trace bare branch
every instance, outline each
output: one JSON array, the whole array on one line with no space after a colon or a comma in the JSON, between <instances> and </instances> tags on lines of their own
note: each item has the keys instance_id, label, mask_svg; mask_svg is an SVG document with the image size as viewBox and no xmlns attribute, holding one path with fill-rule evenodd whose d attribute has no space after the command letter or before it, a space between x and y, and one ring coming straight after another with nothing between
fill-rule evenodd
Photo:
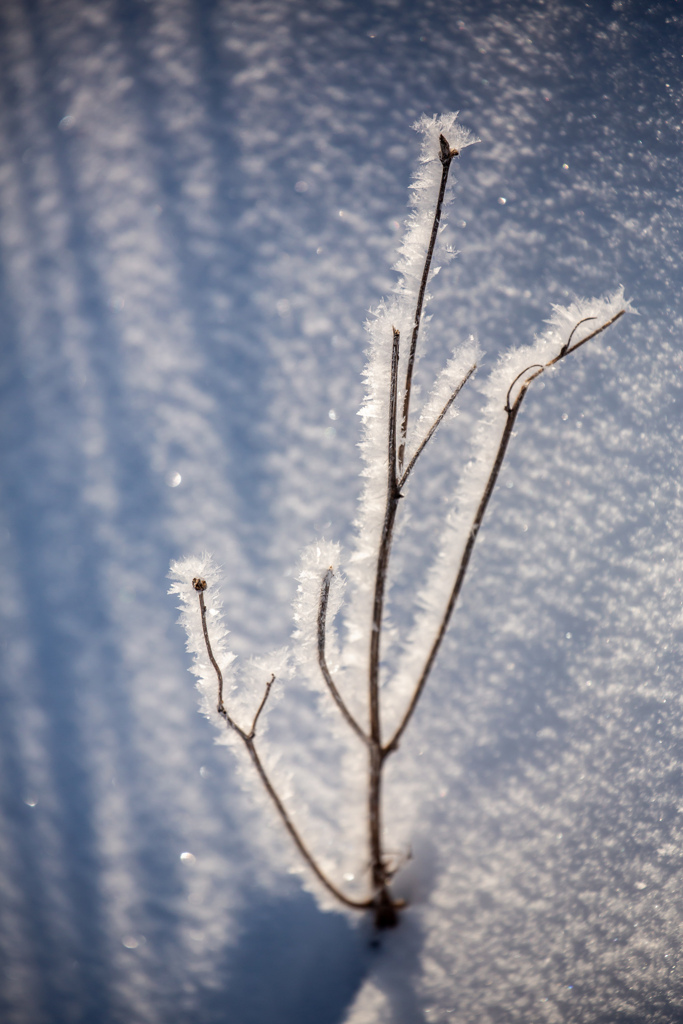
<instances>
[{"instance_id":1,"label":"bare branch","mask_svg":"<svg viewBox=\"0 0 683 1024\"><path fill-rule=\"evenodd\" d=\"M390 385L390 398L388 440L388 459L389 487L396 486L397 468L397 416L398 394L398 371L400 347L400 332L396 327L392 327L393 336L392 343L392 359Z\"/></svg>"},{"instance_id":2,"label":"bare branch","mask_svg":"<svg viewBox=\"0 0 683 1024\"><path fill-rule=\"evenodd\" d=\"M536 368L543 370L545 365L541 364L531 364L519 373L514 379L508 390L506 398L505 410L508 415L511 411L510 400L512 390L519 379L531 370Z\"/></svg>"},{"instance_id":3,"label":"bare branch","mask_svg":"<svg viewBox=\"0 0 683 1024\"><path fill-rule=\"evenodd\" d=\"M249 735L249 739L254 739L256 732L256 727L261 713L264 708L269 696L272 686L275 681L275 676L273 673L270 679L267 683L263 697L254 717Z\"/></svg>"},{"instance_id":4,"label":"bare branch","mask_svg":"<svg viewBox=\"0 0 683 1024\"><path fill-rule=\"evenodd\" d=\"M272 785L258 754L253 739L243 735L244 741L252 761L266 790L278 812L282 821L302 856L316 876L329 892L347 906L357 909L368 909L376 903L373 897L366 900L355 900L348 897L331 882L322 871L304 843L288 814L280 798Z\"/></svg>"},{"instance_id":5,"label":"bare branch","mask_svg":"<svg viewBox=\"0 0 683 1024\"><path fill-rule=\"evenodd\" d=\"M582 339L571 348L564 347L556 357L547 364L548 367L555 364L567 355L570 354L607 329L619 320L626 313L626 309L622 309L604 324L597 328ZM576 328L576 326L570 336L570 341Z\"/></svg>"},{"instance_id":6,"label":"bare branch","mask_svg":"<svg viewBox=\"0 0 683 1024\"><path fill-rule=\"evenodd\" d=\"M401 437L398 455L399 472L402 471L406 444L412 381L417 343L426 289L442 211L448 175L453 157L459 155L459 151L451 147L443 135L439 136L440 146L439 158L442 164L442 174L435 212L417 300L406 374L401 425Z\"/></svg>"},{"instance_id":7,"label":"bare branch","mask_svg":"<svg viewBox=\"0 0 683 1024\"><path fill-rule=\"evenodd\" d=\"M370 736L372 741L380 744L380 731L378 685L381 631L384 596L396 511L399 498L396 473L396 425L398 385L399 331L393 327L393 340L390 391L388 437L388 473L385 515L378 553L375 584L370 651L369 684L370 692Z\"/></svg>"},{"instance_id":8,"label":"bare branch","mask_svg":"<svg viewBox=\"0 0 683 1024\"><path fill-rule=\"evenodd\" d=\"M563 356L569 351L572 339L576 331L581 324L597 319L597 317L586 317L579 321L574 327L571 332L567 341L561 350L560 355Z\"/></svg>"},{"instance_id":9,"label":"bare branch","mask_svg":"<svg viewBox=\"0 0 683 1024\"><path fill-rule=\"evenodd\" d=\"M274 680L274 675L267 685L265 694L254 719L251 732L248 734L238 726L225 709L222 699L222 691L223 681L221 673L213 653L205 621L206 612L203 593L207 586L206 581L196 578L193 582L193 587L198 593L201 612L205 644L209 658L215 670L219 687L218 712L225 721L227 726L237 733L243 742L267 792L274 804L282 821L304 859L327 890L344 904L357 909L368 909L375 906L376 901L375 897L363 901L353 900L340 891L323 873L301 838L272 784L260 759L254 743L254 732L258 718L265 704Z\"/></svg>"},{"instance_id":10,"label":"bare branch","mask_svg":"<svg viewBox=\"0 0 683 1024\"><path fill-rule=\"evenodd\" d=\"M218 682L218 693L217 710L219 714L225 711L223 701L223 679L221 671L214 657L209 638L208 630L206 622L206 608L204 598L204 592L207 588L207 582L199 577L195 577L192 582L192 586L198 594L204 640L208 655L216 674Z\"/></svg>"},{"instance_id":11,"label":"bare branch","mask_svg":"<svg viewBox=\"0 0 683 1024\"><path fill-rule=\"evenodd\" d=\"M518 375L508 391L505 409L507 417L494 462L472 523L461 559L456 578L446 609L409 705L402 720L391 739L382 751L384 757L395 751L404 732L411 719L427 681L446 631L465 578L477 536L506 454L516 418L530 384L548 368L608 328L624 315L625 310L621 310L607 322L595 330L571 348L564 346L558 355L544 365L534 364L539 367L534 374L524 381L514 402L510 407L510 394L513 386L522 374ZM534 367L527 367L523 374Z\"/></svg>"},{"instance_id":12,"label":"bare branch","mask_svg":"<svg viewBox=\"0 0 683 1024\"><path fill-rule=\"evenodd\" d=\"M370 714L368 819L370 842L372 878L377 897L377 918L383 928L391 926L394 905L386 889L386 873L381 844L381 773L383 760L381 734L379 690L379 670L384 596L396 513L400 496L397 483L396 442L399 346L399 331L393 327L393 340L390 389L387 466L387 492L385 514L378 553L371 628L369 668L369 706Z\"/></svg>"},{"instance_id":13,"label":"bare branch","mask_svg":"<svg viewBox=\"0 0 683 1024\"><path fill-rule=\"evenodd\" d=\"M398 489L401 491L407 480L419 457L438 428L464 386L478 367L474 363L463 379L456 387L443 408L425 436L407 466L398 482Z\"/></svg>"},{"instance_id":14,"label":"bare branch","mask_svg":"<svg viewBox=\"0 0 683 1024\"><path fill-rule=\"evenodd\" d=\"M334 700L346 721L366 745L368 742L368 737L351 714L337 689L327 665L325 652L326 640L326 617L331 581L334 574L331 566L323 578L321 589L317 627L318 661L323 677Z\"/></svg>"}]
</instances>

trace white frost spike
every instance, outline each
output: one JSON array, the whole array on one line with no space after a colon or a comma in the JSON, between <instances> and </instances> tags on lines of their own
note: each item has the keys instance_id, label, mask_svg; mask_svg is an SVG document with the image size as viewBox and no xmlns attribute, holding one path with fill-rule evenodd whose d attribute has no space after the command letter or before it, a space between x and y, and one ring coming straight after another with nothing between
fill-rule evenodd
<instances>
[{"instance_id":1,"label":"white frost spike","mask_svg":"<svg viewBox=\"0 0 683 1024\"><path fill-rule=\"evenodd\" d=\"M200 707L202 712L220 728L225 729L224 722L217 712L217 679L206 650L197 593L193 586L193 578L205 579L207 587L203 594L207 610L206 622L213 653L222 673L224 682L224 694L228 694L234 683L234 670L232 666L236 656L227 645L228 632L222 617L222 604L218 587L220 572L209 554L205 553L199 556L172 562L168 576L173 581L168 593L180 595L181 600L179 622L185 629L187 634L186 646L189 653L195 654L191 672L198 678L197 687L201 695Z\"/></svg>"}]
</instances>

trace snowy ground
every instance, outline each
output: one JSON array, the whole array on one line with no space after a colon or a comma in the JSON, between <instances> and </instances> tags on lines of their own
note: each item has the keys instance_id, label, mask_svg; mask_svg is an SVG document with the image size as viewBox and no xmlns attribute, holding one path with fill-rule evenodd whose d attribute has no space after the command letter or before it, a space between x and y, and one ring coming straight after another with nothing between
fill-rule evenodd
<instances>
[{"instance_id":1,"label":"snowy ground","mask_svg":"<svg viewBox=\"0 0 683 1024\"><path fill-rule=\"evenodd\" d=\"M677 3L430 0L5 0L0 10L0 294L3 328L0 401L2 704L0 716L0 1017L9 1024L433 1024L675 1023L683 1016L681 928L683 921L682 476L682 17ZM214 744L212 726L196 714L196 697L165 576L170 560L207 547L224 567L223 601L233 647L242 658L288 642L299 551L319 535L349 546L360 484L357 448L367 312L388 292L419 140L409 127L421 114L453 109L482 141L461 155L447 238L461 254L435 278L428 348L418 373L424 391L455 342L475 333L490 365L511 344L530 343L555 305L623 288L639 312L575 356L527 399L439 667L390 774L387 828L399 857L414 852L402 881L412 900L401 927L374 947L368 922L326 909L236 753ZM334 832L334 766L315 703L296 679L282 688L264 744L329 869L363 878L364 852ZM482 405L473 387L459 419L438 439L416 484L418 508L397 555L393 618L400 628L442 514L442 499L468 455L461 443Z\"/></svg>"}]
</instances>

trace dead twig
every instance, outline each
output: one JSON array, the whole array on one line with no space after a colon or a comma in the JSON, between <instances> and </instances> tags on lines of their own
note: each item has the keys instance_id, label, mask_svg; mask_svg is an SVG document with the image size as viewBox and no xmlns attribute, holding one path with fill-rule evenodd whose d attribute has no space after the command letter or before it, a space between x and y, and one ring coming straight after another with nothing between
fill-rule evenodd
<instances>
[{"instance_id":1,"label":"dead twig","mask_svg":"<svg viewBox=\"0 0 683 1024\"><path fill-rule=\"evenodd\" d=\"M442 133L439 138L440 146L439 158L443 167L430 238L427 251L417 300L406 373L401 424L401 438L398 456L398 469L402 472L407 435L412 382L417 344L427 284L442 212L447 182L451 163L454 157L459 155L459 151L451 147Z\"/></svg>"},{"instance_id":2,"label":"dead twig","mask_svg":"<svg viewBox=\"0 0 683 1024\"><path fill-rule=\"evenodd\" d=\"M218 703L218 711L228 727L238 735L246 747L253 764L284 825L305 861L328 891L344 904L355 909L367 909L374 906L374 899L362 900L354 900L347 896L328 879L304 843L274 787L257 752L254 741L256 724L266 702L275 679L274 674L267 685L265 693L254 718L251 729L248 733L239 726L229 714L223 703L222 694L223 683L222 674L214 656L206 623L206 611L204 599L204 592L207 587L206 581L196 577L192 584L198 595L206 650L217 677L219 698Z\"/></svg>"}]
</instances>

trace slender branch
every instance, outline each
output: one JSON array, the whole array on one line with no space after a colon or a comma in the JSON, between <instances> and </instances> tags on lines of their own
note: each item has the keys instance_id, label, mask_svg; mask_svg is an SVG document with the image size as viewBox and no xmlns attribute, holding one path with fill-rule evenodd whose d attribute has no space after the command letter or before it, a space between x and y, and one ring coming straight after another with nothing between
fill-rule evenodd
<instances>
[{"instance_id":1,"label":"slender branch","mask_svg":"<svg viewBox=\"0 0 683 1024\"><path fill-rule=\"evenodd\" d=\"M323 677L334 700L343 716L349 725L367 745L368 737L350 713L337 688L328 669L325 652L326 640L326 617L331 581L334 574L331 566L323 578L321 588L317 627L318 661Z\"/></svg>"},{"instance_id":2,"label":"slender branch","mask_svg":"<svg viewBox=\"0 0 683 1024\"><path fill-rule=\"evenodd\" d=\"M620 319L625 314L626 310L622 309L604 324L594 330L578 342L571 348L564 347L557 356L546 365L551 366L558 362L567 355L572 353L582 346L607 329ZM570 341L574 332L573 330L570 336Z\"/></svg>"},{"instance_id":3,"label":"slender branch","mask_svg":"<svg viewBox=\"0 0 683 1024\"><path fill-rule=\"evenodd\" d=\"M269 696L273 684L275 680L275 676L273 673L270 679L267 683L263 697L254 717L249 735L249 739L254 739L256 732L256 727L261 713L264 708Z\"/></svg>"},{"instance_id":4,"label":"slender branch","mask_svg":"<svg viewBox=\"0 0 683 1024\"><path fill-rule=\"evenodd\" d=\"M277 810L282 821L302 856L316 876L329 892L347 906L357 909L368 909L376 904L373 897L366 900L354 900L348 897L331 882L321 870L301 838L272 784L260 759L252 739L244 736L244 741L252 761L266 790Z\"/></svg>"},{"instance_id":5,"label":"slender branch","mask_svg":"<svg viewBox=\"0 0 683 1024\"><path fill-rule=\"evenodd\" d=\"M371 630L369 672L369 698L370 720L368 817L372 878L377 900L377 920L381 927L390 927L396 920L392 899L386 889L386 876L381 844L381 773L383 760L380 717L379 682L380 646L385 588L396 513L400 494L397 484L396 423L397 418L398 374L400 333L393 327L393 338L390 388L387 465L388 478L385 514L378 553Z\"/></svg>"},{"instance_id":6,"label":"slender branch","mask_svg":"<svg viewBox=\"0 0 683 1024\"><path fill-rule=\"evenodd\" d=\"M388 466L389 488L396 488L397 470L397 417L398 395L398 373L400 349L400 332L396 327L392 327L392 358L390 384L390 400L388 434Z\"/></svg>"},{"instance_id":7,"label":"slender branch","mask_svg":"<svg viewBox=\"0 0 683 1024\"><path fill-rule=\"evenodd\" d=\"M544 370L544 364L531 364L519 373L514 379L508 390L506 397L505 410L508 414L511 412L510 399L512 391L518 380L531 370L537 368Z\"/></svg>"},{"instance_id":8,"label":"slender branch","mask_svg":"<svg viewBox=\"0 0 683 1024\"><path fill-rule=\"evenodd\" d=\"M473 364L463 379L456 387L411 459L398 482L398 490L402 490L410 474L422 452L438 428L462 389L476 370L476 364Z\"/></svg>"},{"instance_id":9,"label":"slender branch","mask_svg":"<svg viewBox=\"0 0 683 1024\"><path fill-rule=\"evenodd\" d=\"M192 586L198 594L202 626L206 649L211 662L216 674L218 682L218 692L217 709L218 713L224 712L223 695L223 679L221 671L214 657L209 638L206 620L206 608L204 598L204 592L207 588L207 584L205 580L195 577L192 582Z\"/></svg>"},{"instance_id":10,"label":"slender branch","mask_svg":"<svg viewBox=\"0 0 683 1024\"><path fill-rule=\"evenodd\" d=\"M205 608L203 592L207 587L206 581L196 578L192 581L194 589L198 592L205 644L209 658L214 668L219 686L219 695L218 712L225 721L227 726L237 733L243 742L267 792L276 808L282 821L302 856L317 877L330 893L347 906L357 909L368 909L376 905L375 897L365 900L354 900L348 897L327 878L318 865L301 838L271 782L256 749L254 741L254 731L259 716L268 696L274 680L274 675L267 685L265 694L254 719L251 732L247 734L229 715L222 702L222 676L213 653L205 621Z\"/></svg>"},{"instance_id":11,"label":"slender branch","mask_svg":"<svg viewBox=\"0 0 683 1024\"><path fill-rule=\"evenodd\" d=\"M442 133L439 138L440 144L439 158L442 164L442 174L435 212L417 300L406 374L401 423L401 438L398 456L399 472L403 467L407 433L412 381L417 343L426 289L442 211L448 175L453 157L459 155L459 151L451 147Z\"/></svg>"},{"instance_id":12,"label":"slender branch","mask_svg":"<svg viewBox=\"0 0 683 1024\"><path fill-rule=\"evenodd\" d=\"M506 454L516 418L530 384L546 370L608 328L624 315L625 310L621 310L607 322L596 329L571 348L565 345L558 355L544 365L537 364L536 372L523 382L514 403L510 406L510 395L512 388L521 375L516 378L507 394L505 409L507 417L494 462L472 523L461 559L456 578L446 609L409 705L402 720L391 739L382 751L385 757L397 749L400 740L414 712L427 681L446 631L465 578L477 536ZM528 367L523 373L534 367Z\"/></svg>"},{"instance_id":13,"label":"slender branch","mask_svg":"<svg viewBox=\"0 0 683 1024\"><path fill-rule=\"evenodd\" d=\"M572 339L576 331L581 324L597 319L597 317L586 317L579 321L574 327L571 332L567 341L561 350L560 355L565 355L569 351Z\"/></svg>"},{"instance_id":14,"label":"slender branch","mask_svg":"<svg viewBox=\"0 0 683 1024\"><path fill-rule=\"evenodd\" d=\"M397 387L400 333L393 327L393 338L389 410L388 441L388 475L385 514L378 552L373 607L369 673L370 734L371 742L381 743L378 692L379 680L380 643L384 596L396 511L399 498L397 483L396 456L396 443Z\"/></svg>"}]
</instances>

